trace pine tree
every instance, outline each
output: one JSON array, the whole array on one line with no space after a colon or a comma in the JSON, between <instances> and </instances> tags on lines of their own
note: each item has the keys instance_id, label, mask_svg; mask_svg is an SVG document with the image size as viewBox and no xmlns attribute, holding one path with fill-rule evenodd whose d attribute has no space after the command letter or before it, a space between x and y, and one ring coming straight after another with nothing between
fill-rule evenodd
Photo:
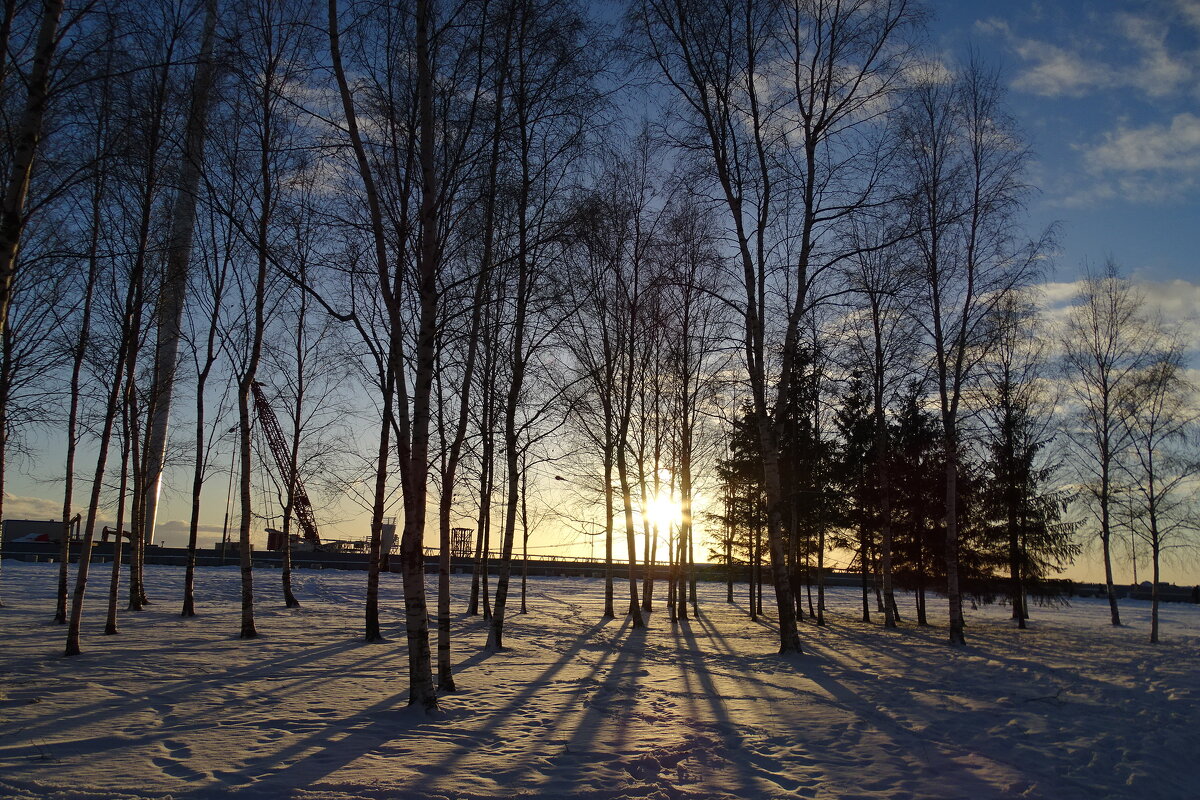
<instances>
[{"instance_id":1,"label":"pine tree","mask_svg":"<svg viewBox=\"0 0 1200 800\"><path fill-rule=\"evenodd\" d=\"M815 554L818 600L814 613L817 625L824 625L824 569L825 537L834 519L833 509L838 501L833 472L834 455L833 442L823 434L820 423L820 370L816 352L810 347L801 346L791 360L795 374L791 377L783 408L775 415L781 428L779 443L780 476L784 487L784 518L791 534L791 575L793 587L798 584L799 559L803 555L806 565ZM800 600L797 592L797 607Z\"/></svg>"},{"instance_id":2,"label":"pine tree","mask_svg":"<svg viewBox=\"0 0 1200 800\"><path fill-rule=\"evenodd\" d=\"M895 477L894 493L895 557L895 577L897 585L915 592L917 625L927 625L926 606L926 592L937 578L939 567L943 562L941 550L945 545L940 519L943 513L941 476L943 468L936 417L921 406L922 391L919 384L913 382L908 388L896 421L893 426L892 473Z\"/></svg>"},{"instance_id":3,"label":"pine tree","mask_svg":"<svg viewBox=\"0 0 1200 800\"><path fill-rule=\"evenodd\" d=\"M835 505L837 525L843 535L835 541L835 545L857 550L857 559L862 578L862 621L870 622L869 598L872 555L876 548L876 536L879 526L879 502L878 475L873 456L876 446L876 436L872 394L861 374L856 372L851 377L850 384L835 417L835 424L839 439L833 468L839 502Z\"/></svg>"}]
</instances>

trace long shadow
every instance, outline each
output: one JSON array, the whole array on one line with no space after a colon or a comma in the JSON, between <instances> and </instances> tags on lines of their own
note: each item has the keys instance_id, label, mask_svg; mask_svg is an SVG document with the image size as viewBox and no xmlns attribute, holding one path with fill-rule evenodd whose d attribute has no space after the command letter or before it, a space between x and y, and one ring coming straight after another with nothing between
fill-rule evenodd
<instances>
[{"instance_id":1,"label":"long shadow","mask_svg":"<svg viewBox=\"0 0 1200 800\"><path fill-rule=\"evenodd\" d=\"M625 671L632 660L640 661L645 629L631 630L628 616L614 636L613 642L622 641L616 648L604 652L593 666L588 680L579 681L574 689L565 694L564 711L580 709L576 722L568 732L564 716L559 726L547 726L540 735L533 738L528 749L530 755L540 754L544 756L546 745L556 744L566 736L563 750L548 760L545 767L537 770L538 774L545 775L556 772L576 773L580 758L590 766L596 763L591 759L589 749L601 718L610 715L608 698L615 690L628 694L629 699L619 705L635 704L636 683L629 692L625 686L617 686L610 680L601 680L597 677L615 653L619 655L607 672L607 676L637 676ZM615 743L624 741L624 725ZM589 691L593 692L590 697L585 697Z\"/></svg>"},{"instance_id":2,"label":"long shadow","mask_svg":"<svg viewBox=\"0 0 1200 800\"><path fill-rule=\"evenodd\" d=\"M322 660L338 653L367 645L360 639L339 642L321 647L307 649L294 655L259 661L217 672L206 672L201 676L191 676L151 690L153 694L142 697L130 697L120 702L120 713L137 712L179 698L195 696L198 684L208 683L227 684L261 673L276 674L282 670ZM112 717L115 699L110 698L79 707L75 713L23 727L21 735L36 736L51 731L61 731ZM120 653L107 652L104 660L119 660ZM386 655L379 653L363 661L367 661ZM87 659L87 655L74 657ZM254 646L251 641L246 646Z\"/></svg>"},{"instance_id":3,"label":"long shadow","mask_svg":"<svg viewBox=\"0 0 1200 800\"><path fill-rule=\"evenodd\" d=\"M806 645L806 654L792 657L768 656L775 670L794 674L807 680L833 700L832 705L868 727L873 727L892 742L913 752L923 752L922 760L936 768L943 768L949 764L950 758L929 750L928 744L940 745L952 751L961 749L957 742L941 742L928 736L928 731L937 729L935 720L928 720L929 724L922 730L916 730L882 712L879 707L831 676L830 672L850 668L836 659L846 659L846 654L810 640ZM997 789L954 763L953 769L960 786L964 783L970 784L971 796L985 796ZM868 643L865 637L878 632L839 625L833 625L838 634L857 640L848 651L870 646L878 647L879 641L877 637ZM705 629L714 645L732 660L737 655L726 639L702 614L696 618ZM775 690L781 698L795 692L795 687L777 684L767 680L747 675L741 678L761 687ZM905 667L924 666L906 653L892 651L894 657L909 656ZM931 639L933 632L919 632L919 638ZM835 750L828 754L836 759L846 754ZM819 757L820 753L809 748L810 755ZM833 742L825 742L825 748L833 746Z\"/></svg>"},{"instance_id":4,"label":"long shadow","mask_svg":"<svg viewBox=\"0 0 1200 800\"><path fill-rule=\"evenodd\" d=\"M679 665L685 678L685 685L690 684L689 676L695 675L701 691L687 693L696 716L700 716L694 699L700 695L708 701L708 708L716 722L713 730L720 739L725 751L725 758L733 767L735 776L740 789L739 795L744 797L757 796L760 791L753 776L741 767L752 755L729 712L706 664L699 644L688 620L678 620L671 630L679 652Z\"/></svg>"},{"instance_id":5,"label":"long shadow","mask_svg":"<svg viewBox=\"0 0 1200 800\"><path fill-rule=\"evenodd\" d=\"M256 791L277 788L281 796L288 791L313 782L341 768L405 733L414 733L423 726L442 724L443 720L413 715L378 718L377 714L396 705L408 694L404 691L391 696L351 717L333 722L318 732L294 742L284 749L247 764L235 772L226 774L190 795L197 798L211 796L212 789L222 785L232 792L252 788ZM573 659L587 641L611 621L602 620L577 636L572 647L546 669L504 707L492 713L479 727L484 730L496 729L511 715L529 701L543 683L550 680ZM460 759L472 752L470 746L456 748L439 761L422 763L421 771L431 778L449 772ZM320 748L320 752L310 754L272 775L270 783L261 778L246 786L239 786L269 768L313 748ZM455 671L460 672L493 656L490 651L480 651L456 665Z\"/></svg>"},{"instance_id":6,"label":"long shadow","mask_svg":"<svg viewBox=\"0 0 1200 800\"><path fill-rule=\"evenodd\" d=\"M550 664L505 705L489 714L477 727L481 730L494 730L520 709L524 708L541 689L577 657L594 636L604 628L613 623L612 619L601 619L576 637L572 645ZM445 774L459 761L468 754L467 748L458 748L425 770L432 776Z\"/></svg>"},{"instance_id":7,"label":"long shadow","mask_svg":"<svg viewBox=\"0 0 1200 800\"><path fill-rule=\"evenodd\" d=\"M786 661L790 669L814 684L833 698L834 705L866 725L874 728L915 756L919 753L923 762L938 775L954 774L954 785L968 791L968 796L993 796L999 789L954 760L955 754L975 756L968 742L950 738L962 729L984 731L985 715L973 710L936 710L919 703L889 704L894 710L920 718L920 726L913 725L883 711L880 705L831 676L831 672L853 669L838 659L845 659L845 653L821 646L811 648L808 655ZM900 674L933 676L930 664L920 659L917 653L901 651L893 647L888 654L897 659ZM946 725L946 714L966 714L978 716L981 724L959 723ZM900 686L901 691L913 693L907 686ZM863 642L855 642L858 648L869 646ZM933 635L922 635L923 640L934 639Z\"/></svg>"},{"instance_id":8,"label":"long shadow","mask_svg":"<svg viewBox=\"0 0 1200 800\"><path fill-rule=\"evenodd\" d=\"M616 635L626 634L618 649L618 655L594 694L589 699L570 740L569 746L577 753L588 743L583 740L584 735L595 735L594 726L587 724L610 714L609 708L616 710L617 730L613 744L619 747L626 741L630 716L627 712L637 705L637 673L633 668L643 660L647 628L632 629L628 616ZM604 656L594 667L593 673L598 674L611 653ZM582 685L576 694L582 694L587 688ZM614 695L624 695L614 703ZM630 679L626 685L622 678Z\"/></svg>"},{"instance_id":9,"label":"long shadow","mask_svg":"<svg viewBox=\"0 0 1200 800\"><path fill-rule=\"evenodd\" d=\"M274 797L286 797L289 792L307 785L333 772L395 737L405 726L403 720L378 717L380 713L395 707L409 694L404 690L383 699L353 716L329 724L316 733L292 743L283 749L233 771L214 773L214 778L177 796L200 799L213 797L215 789L235 795L245 790ZM290 758L316 747L322 748L321 752L308 755L293 763L287 763Z\"/></svg>"},{"instance_id":10,"label":"long shadow","mask_svg":"<svg viewBox=\"0 0 1200 800\"><path fill-rule=\"evenodd\" d=\"M236 770L217 774L201 788L193 789L182 797L208 798L218 788L234 794L242 791L267 792L272 796L284 796L287 792L311 783L341 768L427 720L418 710L407 716L395 714L380 718L383 712L393 711L410 695L406 688L383 699L352 716L328 723L319 730ZM480 651L455 665L455 672L467 669L488 659L494 654L489 651ZM289 765L288 760L314 748L321 749Z\"/></svg>"}]
</instances>

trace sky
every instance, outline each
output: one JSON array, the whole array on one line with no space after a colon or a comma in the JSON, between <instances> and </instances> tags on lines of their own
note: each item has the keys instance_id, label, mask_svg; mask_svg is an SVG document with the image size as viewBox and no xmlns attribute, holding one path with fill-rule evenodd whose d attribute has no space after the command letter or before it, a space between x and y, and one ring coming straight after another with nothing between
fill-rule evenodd
<instances>
[{"instance_id":1,"label":"sky","mask_svg":"<svg viewBox=\"0 0 1200 800\"><path fill-rule=\"evenodd\" d=\"M949 64L966 60L972 51L1000 73L1010 108L1031 146L1029 234L1054 225L1057 243L1045 277L1051 297L1066 298L1087 263L1098 268L1110 257L1142 284L1148 299L1172 319L1190 320L1192 365L1200 367L1200 232L1200 0L1157 0L1110 2L1008 0L1002 3L933 1L929 37L934 56ZM10 479L5 510L10 517L57 518L61 515L61 483L49 481L34 468L31 475L13 474ZM182 545L187 533L186 477L177 491L165 493L157 539ZM588 539L546 520L530 540L535 552L588 554ZM204 541L220 538L226 483L219 477L209 482L202 520ZM1200 584L1200 559L1193 557L1166 567L1165 579ZM348 519L330 526L336 536L359 539L366 534L367 518L358 514L342 514ZM1103 577L1098 555L1088 552L1066 575L1094 581ZM562 546L571 539L579 542L574 548Z\"/></svg>"},{"instance_id":2,"label":"sky","mask_svg":"<svg viewBox=\"0 0 1200 800\"><path fill-rule=\"evenodd\" d=\"M1009 92L1009 104L1034 150L1029 179L1039 190L1030 205L1032 227L1058 224L1058 249L1053 280L1073 281L1085 261L1097 266L1111 256L1130 274L1151 282L1187 281L1194 286L1200 275L1196 253L1200 238L1200 0L1149 0L1145 2L1012 1L1000 3L936 2L930 39L948 61L961 60L971 46L991 65L999 69Z\"/></svg>"}]
</instances>

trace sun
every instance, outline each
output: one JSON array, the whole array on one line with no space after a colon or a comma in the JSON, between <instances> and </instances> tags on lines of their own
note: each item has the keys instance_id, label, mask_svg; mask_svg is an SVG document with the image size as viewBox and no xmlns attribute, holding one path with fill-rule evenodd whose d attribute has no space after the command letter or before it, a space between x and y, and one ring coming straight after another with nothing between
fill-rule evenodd
<instances>
[{"instance_id":1,"label":"sun","mask_svg":"<svg viewBox=\"0 0 1200 800\"><path fill-rule=\"evenodd\" d=\"M682 511L679 501L675 498L664 495L660 495L649 500L643 507L642 513L645 519L662 531L668 530L671 526L679 524L682 515Z\"/></svg>"}]
</instances>

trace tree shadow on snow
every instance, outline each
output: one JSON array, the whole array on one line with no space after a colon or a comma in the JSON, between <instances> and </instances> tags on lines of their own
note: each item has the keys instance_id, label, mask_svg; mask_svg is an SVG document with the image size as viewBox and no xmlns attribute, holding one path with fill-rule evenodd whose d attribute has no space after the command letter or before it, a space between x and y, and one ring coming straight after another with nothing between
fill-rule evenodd
<instances>
[{"instance_id":1,"label":"tree shadow on snow","mask_svg":"<svg viewBox=\"0 0 1200 800\"><path fill-rule=\"evenodd\" d=\"M198 799L212 797L218 791L234 795L245 792L259 796L284 797L294 790L310 786L356 761L388 750L386 755L393 756L396 743L413 750L413 758L406 760L403 766L423 773L411 788L416 791L428 788L427 783L453 772L459 761L478 751L479 737L465 736L456 741L448 753L436 760L429 760L428 742L423 737L452 727L458 731L457 722L469 722L474 730L493 731L502 729L511 718L525 709L539 689L575 660L576 656L598 631L613 621L602 620L579 634L569 648L536 678L528 682L514 698L479 721L471 718L471 711L451 708L439 716L428 717L418 708L396 708L407 703L408 690L397 692L351 716L328 722L317 731L293 741L283 748L249 761L236 770L214 773L214 779L177 796ZM494 656L493 651L479 650L456 664L454 672L458 675Z\"/></svg>"}]
</instances>

